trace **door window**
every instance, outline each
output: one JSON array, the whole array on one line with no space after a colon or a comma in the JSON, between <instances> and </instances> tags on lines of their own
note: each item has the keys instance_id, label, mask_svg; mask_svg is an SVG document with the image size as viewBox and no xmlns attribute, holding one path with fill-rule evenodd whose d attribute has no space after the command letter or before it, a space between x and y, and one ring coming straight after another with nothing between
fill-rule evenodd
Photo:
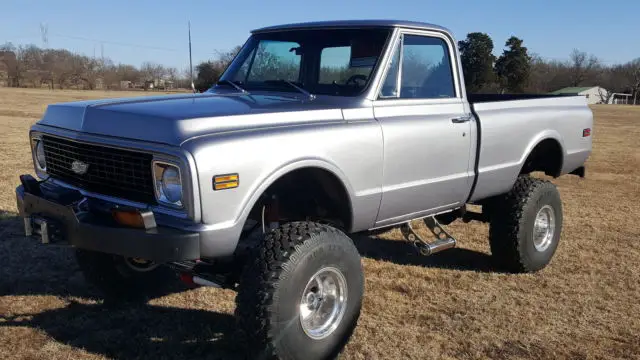
<instances>
[{"instance_id":1,"label":"door window","mask_svg":"<svg viewBox=\"0 0 640 360\"><path fill-rule=\"evenodd\" d=\"M412 35L406 35L403 37L402 74L400 98L420 98L424 99L443 98L450 98L455 96L451 64L448 48L445 42L441 38Z\"/></svg>"},{"instance_id":2,"label":"door window","mask_svg":"<svg viewBox=\"0 0 640 360\"><path fill-rule=\"evenodd\" d=\"M394 55L381 91L381 98L426 99L455 98L456 97L449 49L445 41L440 38L414 35L402 35L402 47L397 49ZM398 76L397 67L401 68L401 77L399 94L395 84ZM400 51L402 55L400 66L397 65Z\"/></svg>"}]
</instances>

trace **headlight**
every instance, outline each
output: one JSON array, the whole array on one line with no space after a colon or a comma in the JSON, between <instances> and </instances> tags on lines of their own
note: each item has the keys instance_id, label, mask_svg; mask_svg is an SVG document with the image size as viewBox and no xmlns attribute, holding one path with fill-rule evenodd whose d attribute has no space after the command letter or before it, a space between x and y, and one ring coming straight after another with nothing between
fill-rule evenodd
<instances>
[{"instance_id":1,"label":"headlight","mask_svg":"<svg viewBox=\"0 0 640 360\"><path fill-rule=\"evenodd\" d=\"M46 171L46 159L45 155L43 142L40 140L35 140L36 144L35 145L35 153L36 165L38 169L42 171Z\"/></svg>"},{"instance_id":2,"label":"headlight","mask_svg":"<svg viewBox=\"0 0 640 360\"><path fill-rule=\"evenodd\" d=\"M182 201L183 193L180 172L179 168L177 166L160 162L154 162L154 172L156 196L158 201L163 204L181 208L183 205Z\"/></svg>"}]
</instances>

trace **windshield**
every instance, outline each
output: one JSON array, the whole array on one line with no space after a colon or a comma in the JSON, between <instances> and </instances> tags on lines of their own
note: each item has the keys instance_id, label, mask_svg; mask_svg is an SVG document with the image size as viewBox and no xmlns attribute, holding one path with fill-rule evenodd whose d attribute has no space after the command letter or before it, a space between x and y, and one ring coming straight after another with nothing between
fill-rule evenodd
<instances>
[{"instance_id":1,"label":"windshield","mask_svg":"<svg viewBox=\"0 0 640 360\"><path fill-rule=\"evenodd\" d=\"M246 90L268 90L294 92L300 92L292 84L313 94L351 96L359 94L366 89L390 33L390 29L317 29L253 34L221 78L221 83L214 88L223 87L226 81L230 81Z\"/></svg>"}]
</instances>

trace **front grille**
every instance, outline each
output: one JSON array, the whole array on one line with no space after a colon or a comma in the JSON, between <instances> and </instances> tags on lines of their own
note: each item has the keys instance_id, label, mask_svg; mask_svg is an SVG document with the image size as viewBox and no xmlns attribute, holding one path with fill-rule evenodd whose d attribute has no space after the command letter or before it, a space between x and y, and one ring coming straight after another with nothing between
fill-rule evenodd
<instances>
[{"instance_id":1,"label":"front grille","mask_svg":"<svg viewBox=\"0 0 640 360\"><path fill-rule=\"evenodd\" d=\"M153 156L149 154L85 143L49 136L42 136L47 168L47 173L53 178L85 190L101 194L149 204L156 204L151 166ZM78 174L72 170L72 164L75 160L89 165L85 174Z\"/></svg>"}]
</instances>

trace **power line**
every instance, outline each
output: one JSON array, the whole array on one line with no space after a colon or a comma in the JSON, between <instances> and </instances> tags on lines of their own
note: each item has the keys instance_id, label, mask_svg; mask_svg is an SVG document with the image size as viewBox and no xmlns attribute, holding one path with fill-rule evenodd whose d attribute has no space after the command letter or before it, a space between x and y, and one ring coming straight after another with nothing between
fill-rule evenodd
<instances>
[{"instance_id":1,"label":"power line","mask_svg":"<svg viewBox=\"0 0 640 360\"><path fill-rule=\"evenodd\" d=\"M105 40L89 38L77 36L73 36L60 34L50 34L56 37L72 39L93 42L99 42L103 44L109 44L121 46L125 46L139 48L143 48L147 49L165 51L176 52L180 52L180 50L169 48L152 46L136 44L120 42Z\"/></svg>"}]
</instances>

